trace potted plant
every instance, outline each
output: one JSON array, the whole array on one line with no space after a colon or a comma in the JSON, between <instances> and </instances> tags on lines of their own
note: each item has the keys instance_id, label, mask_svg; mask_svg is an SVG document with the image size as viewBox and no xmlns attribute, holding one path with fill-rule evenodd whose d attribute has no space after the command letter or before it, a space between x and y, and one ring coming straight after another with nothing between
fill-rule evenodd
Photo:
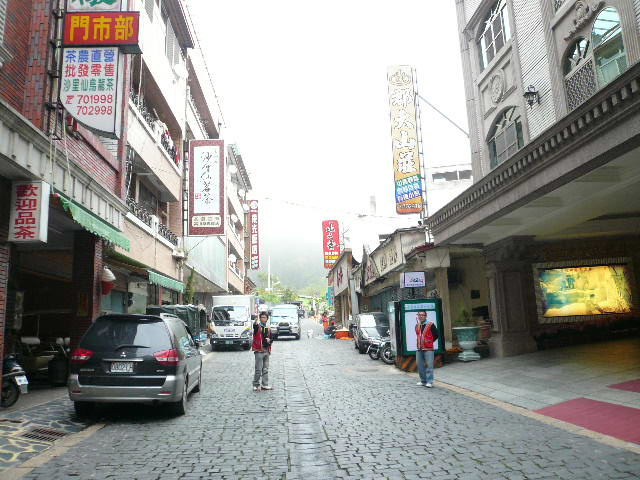
<instances>
[{"instance_id":1,"label":"potted plant","mask_svg":"<svg viewBox=\"0 0 640 480\"><path fill-rule=\"evenodd\" d=\"M458 359L465 362L477 360L481 358L474 350L478 342L480 328L473 320L469 312L463 308L457 318L454 319L453 324L453 331L457 338L460 346L464 350L458 355Z\"/></svg>"}]
</instances>

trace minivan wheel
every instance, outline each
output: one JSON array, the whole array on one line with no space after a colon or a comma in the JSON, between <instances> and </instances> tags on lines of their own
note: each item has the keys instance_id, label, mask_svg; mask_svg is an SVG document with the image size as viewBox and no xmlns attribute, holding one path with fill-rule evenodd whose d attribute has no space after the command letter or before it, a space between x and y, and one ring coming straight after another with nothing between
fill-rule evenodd
<instances>
[{"instance_id":1,"label":"minivan wheel","mask_svg":"<svg viewBox=\"0 0 640 480\"><path fill-rule=\"evenodd\" d=\"M93 402L79 401L74 401L74 407L76 414L80 417L87 417L91 415L93 411L95 406Z\"/></svg>"},{"instance_id":2,"label":"minivan wheel","mask_svg":"<svg viewBox=\"0 0 640 480\"><path fill-rule=\"evenodd\" d=\"M184 415L187 410L187 403L188 399L187 390L188 379L185 377L181 399L177 402L170 404L170 410L173 415L177 416Z\"/></svg>"},{"instance_id":3,"label":"minivan wheel","mask_svg":"<svg viewBox=\"0 0 640 480\"><path fill-rule=\"evenodd\" d=\"M300 340L301 336L302 335L298 334L294 336L296 337L295 338L296 340Z\"/></svg>"}]
</instances>

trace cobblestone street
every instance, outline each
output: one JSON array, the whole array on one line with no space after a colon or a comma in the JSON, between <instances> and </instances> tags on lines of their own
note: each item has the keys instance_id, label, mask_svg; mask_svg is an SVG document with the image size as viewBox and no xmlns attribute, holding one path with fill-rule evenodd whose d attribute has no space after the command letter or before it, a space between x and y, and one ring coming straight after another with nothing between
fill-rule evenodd
<instances>
[{"instance_id":1,"label":"cobblestone street","mask_svg":"<svg viewBox=\"0 0 640 480\"><path fill-rule=\"evenodd\" d=\"M204 391L191 395L187 415L171 419L162 408L124 407L101 409L96 420L107 424L92 436L23 477L29 479L201 479L236 478L283 479L380 478L449 480L590 479L640 479L640 455L620 450L507 411L444 388L436 388L428 389L415 386L416 378L357 353L352 342L303 337L300 341L284 339L275 343L270 367L274 391L252 392L253 354L245 351L215 352L205 364ZM305 330L313 326L307 320Z\"/></svg>"}]
</instances>

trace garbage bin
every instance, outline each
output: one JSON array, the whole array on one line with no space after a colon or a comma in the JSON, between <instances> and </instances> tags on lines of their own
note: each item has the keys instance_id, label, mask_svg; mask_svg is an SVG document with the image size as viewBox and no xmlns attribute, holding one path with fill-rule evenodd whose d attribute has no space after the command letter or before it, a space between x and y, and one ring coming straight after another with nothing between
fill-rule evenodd
<instances>
[{"instance_id":1,"label":"garbage bin","mask_svg":"<svg viewBox=\"0 0 640 480\"><path fill-rule=\"evenodd\" d=\"M48 379L50 384L57 386L63 386L67 384L68 372L68 362L67 358L63 357L56 357L49 361L48 366Z\"/></svg>"}]
</instances>

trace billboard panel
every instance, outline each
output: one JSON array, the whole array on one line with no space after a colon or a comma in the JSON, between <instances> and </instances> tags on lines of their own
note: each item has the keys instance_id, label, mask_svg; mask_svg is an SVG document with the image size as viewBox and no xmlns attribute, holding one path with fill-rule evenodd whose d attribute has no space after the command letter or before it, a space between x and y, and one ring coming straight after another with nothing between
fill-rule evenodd
<instances>
[{"instance_id":1,"label":"billboard panel","mask_svg":"<svg viewBox=\"0 0 640 480\"><path fill-rule=\"evenodd\" d=\"M66 11L71 12L84 11L82 12L93 11L118 11L122 9L122 0L67 0Z\"/></svg>"},{"instance_id":2,"label":"billboard panel","mask_svg":"<svg viewBox=\"0 0 640 480\"><path fill-rule=\"evenodd\" d=\"M225 173L224 140L191 140L190 144L189 167L189 212L188 235L193 236L225 235L225 200L224 183Z\"/></svg>"},{"instance_id":3,"label":"billboard panel","mask_svg":"<svg viewBox=\"0 0 640 480\"><path fill-rule=\"evenodd\" d=\"M50 195L50 184L40 181L17 181L12 183L10 218L8 240L17 243L47 242L48 236L49 203Z\"/></svg>"},{"instance_id":4,"label":"billboard panel","mask_svg":"<svg viewBox=\"0 0 640 480\"><path fill-rule=\"evenodd\" d=\"M614 265L584 266L560 268L542 269L538 271L538 279L542 300L542 312L544 317L563 317L630 313L632 308L632 301L629 265Z\"/></svg>"},{"instance_id":5,"label":"billboard panel","mask_svg":"<svg viewBox=\"0 0 640 480\"><path fill-rule=\"evenodd\" d=\"M323 236L324 267L327 269L331 269L335 264L340 256L340 240L339 223L335 220L327 220L322 222Z\"/></svg>"},{"instance_id":6,"label":"billboard panel","mask_svg":"<svg viewBox=\"0 0 640 480\"><path fill-rule=\"evenodd\" d=\"M138 47L139 41L140 12L76 12L65 14L63 46L118 46L122 48L128 53L142 53Z\"/></svg>"},{"instance_id":7,"label":"billboard panel","mask_svg":"<svg viewBox=\"0 0 640 480\"><path fill-rule=\"evenodd\" d=\"M415 72L411 66L393 66L388 69L388 84L391 124L392 149L395 187L396 210L397 214L419 214L423 211L422 183L418 139L417 94L415 83Z\"/></svg>"}]
</instances>

